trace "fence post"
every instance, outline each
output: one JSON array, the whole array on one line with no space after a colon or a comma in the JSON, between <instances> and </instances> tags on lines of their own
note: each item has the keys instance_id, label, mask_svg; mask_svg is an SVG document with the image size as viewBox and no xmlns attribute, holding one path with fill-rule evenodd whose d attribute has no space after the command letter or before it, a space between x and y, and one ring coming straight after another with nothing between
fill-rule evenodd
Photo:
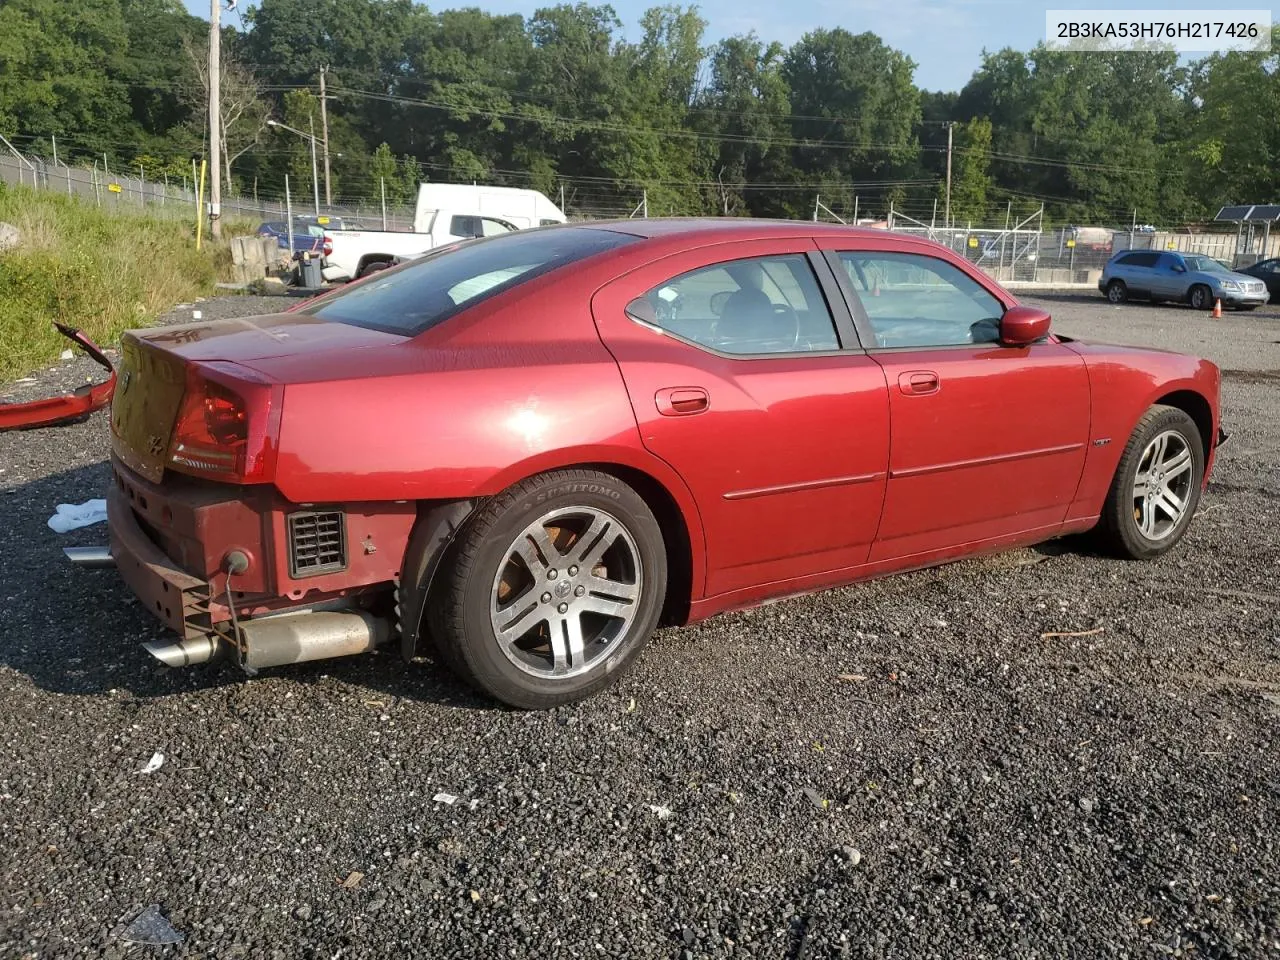
<instances>
[{"instance_id":1,"label":"fence post","mask_svg":"<svg viewBox=\"0 0 1280 960\"><path fill-rule=\"evenodd\" d=\"M72 196L71 169L64 164L64 168L66 180L67 193L68 197Z\"/></svg>"},{"instance_id":2,"label":"fence post","mask_svg":"<svg viewBox=\"0 0 1280 960\"><path fill-rule=\"evenodd\" d=\"M820 194L815 194L815 203L813 215L813 221L815 222L819 221L820 200Z\"/></svg>"},{"instance_id":3,"label":"fence post","mask_svg":"<svg viewBox=\"0 0 1280 960\"><path fill-rule=\"evenodd\" d=\"M998 274L1003 272L1006 243L1008 236L1011 211L1011 199L1007 203L1005 227L1001 237L1000 260L998 270ZM1011 260L1011 275L1012 273L1012 258Z\"/></svg>"},{"instance_id":4,"label":"fence post","mask_svg":"<svg viewBox=\"0 0 1280 960\"><path fill-rule=\"evenodd\" d=\"M856 226L858 222L859 198L858 195L855 195L854 212L852 223Z\"/></svg>"},{"instance_id":5,"label":"fence post","mask_svg":"<svg viewBox=\"0 0 1280 960\"><path fill-rule=\"evenodd\" d=\"M381 213L382 230L387 231L386 195L385 190L385 178L380 176Z\"/></svg>"},{"instance_id":6,"label":"fence post","mask_svg":"<svg viewBox=\"0 0 1280 960\"><path fill-rule=\"evenodd\" d=\"M93 168L93 181L95 194L96 204L99 209L101 206L101 194L100 185L97 172L97 162L95 157Z\"/></svg>"},{"instance_id":7,"label":"fence post","mask_svg":"<svg viewBox=\"0 0 1280 960\"><path fill-rule=\"evenodd\" d=\"M145 173L145 169L143 165L139 163L140 175L139 197L141 206L146 206L146 197L145 193L146 189Z\"/></svg>"},{"instance_id":8,"label":"fence post","mask_svg":"<svg viewBox=\"0 0 1280 960\"><path fill-rule=\"evenodd\" d=\"M289 241L290 270L292 269L293 261L295 255L293 233L294 228L289 178L286 172L285 179L286 230Z\"/></svg>"}]
</instances>

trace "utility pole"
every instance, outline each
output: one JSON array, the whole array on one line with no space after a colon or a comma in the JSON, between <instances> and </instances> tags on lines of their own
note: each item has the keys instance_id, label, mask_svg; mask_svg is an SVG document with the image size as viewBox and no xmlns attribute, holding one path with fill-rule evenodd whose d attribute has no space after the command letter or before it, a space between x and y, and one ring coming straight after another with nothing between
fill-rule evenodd
<instances>
[{"instance_id":1,"label":"utility pole","mask_svg":"<svg viewBox=\"0 0 1280 960\"><path fill-rule=\"evenodd\" d=\"M947 125L948 140L947 145L946 171L945 206L944 217L945 225L949 230L951 224L950 215L952 167L953 128L954 122L949 121Z\"/></svg>"},{"instance_id":2,"label":"utility pole","mask_svg":"<svg viewBox=\"0 0 1280 960\"><path fill-rule=\"evenodd\" d=\"M329 130L327 120L326 74L328 67L323 65L320 70L320 103L322 116L323 156L326 207L331 208L333 203L331 191L331 181L329 143Z\"/></svg>"},{"instance_id":3,"label":"utility pole","mask_svg":"<svg viewBox=\"0 0 1280 960\"><path fill-rule=\"evenodd\" d=\"M309 115L310 143L312 167L312 179L315 210L315 214L318 218L320 214L319 187L316 154L316 139L314 135L314 119L313 115Z\"/></svg>"},{"instance_id":4,"label":"utility pole","mask_svg":"<svg viewBox=\"0 0 1280 960\"><path fill-rule=\"evenodd\" d=\"M221 158L220 72L220 16L222 0L211 0L209 59L208 69L209 85L209 150L211 166L210 189L210 235L213 240L220 240Z\"/></svg>"}]
</instances>

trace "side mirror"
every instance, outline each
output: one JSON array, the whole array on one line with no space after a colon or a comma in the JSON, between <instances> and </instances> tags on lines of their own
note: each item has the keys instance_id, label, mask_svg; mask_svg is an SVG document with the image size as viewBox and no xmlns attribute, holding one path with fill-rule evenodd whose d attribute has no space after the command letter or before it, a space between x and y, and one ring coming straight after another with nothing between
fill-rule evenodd
<instances>
[{"instance_id":1,"label":"side mirror","mask_svg":"<svg viewBox=\"0 0 1280 960\"><path fill-rule=\"evenodd\" d=\"M647 296L641 296L628 303L624 311L631 319L652 327L660 327L654 306Z\"/></svg>"},{"instance_id":2,"label":"side mirror","mask_svg":"<svg viewBox=\"0 0 1280 960\"><path fill-rule=\"evenodd\" d=\"M1037 308L1025 306L1016 306L1007 310L1000 319L999 331L1001 344L1012 346L1026 346L1042 339L1048 335L1052 317L1046 312Z\"/></svg>"}]
</instances>

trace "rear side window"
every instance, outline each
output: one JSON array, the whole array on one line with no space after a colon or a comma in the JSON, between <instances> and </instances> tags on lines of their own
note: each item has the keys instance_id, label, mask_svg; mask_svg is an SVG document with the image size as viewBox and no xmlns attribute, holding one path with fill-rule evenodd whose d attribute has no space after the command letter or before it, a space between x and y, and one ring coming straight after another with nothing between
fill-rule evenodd
<instances>
[{"instance_id":1,"label":"rear side window","mask_svg":"<svg viewBox=\"0 0 1280 960\"><path fill-rule=\"evenodd\" d=\"M1160 255L1155 253L1131 253L1122 256L1116 261L1118 265L1142 267L1154 267Z\"/></svg>"},{"instance_id":2,"label":"rear side window","mask_svg":"<svg viewBox=\"0 0 1280 960\"><path fill-rule=\"evenodd\" d=\"M444 321L465 308L532 279L591 256L634 242L638 238L609 230L559 227L547 230L522 231L474 241L379 274L377 279L363 282L304 312L318 318L412 336Z\"/></svg>"}]
</instances>

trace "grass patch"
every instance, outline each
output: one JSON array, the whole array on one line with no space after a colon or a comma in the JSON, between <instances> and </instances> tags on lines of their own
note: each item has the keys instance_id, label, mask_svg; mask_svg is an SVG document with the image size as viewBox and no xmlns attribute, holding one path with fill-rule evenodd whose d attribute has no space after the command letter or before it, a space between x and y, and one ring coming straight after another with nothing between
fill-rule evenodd
<instances>
[{"instance_id":1,"label":"grass patch","mask_svg":"<svg viewBox=\"0 0 1280 960\"><path fill-rule=\"evenodd\" d=\"M0 185L0 221L11 223L21 232L21 246L0 256L0 382L13 379L55 359L68 344L51 326L54 319L82 329L101 345L113 344L124 330L148 323L176 304L211 295L220 273L230 273L230 256L226 241L195 250L193 224L187 220L157 217L141 213L115 214L52 192ZM236 223L227 233L245 232L243 225Z\"/></svg>"}]
</instances>

